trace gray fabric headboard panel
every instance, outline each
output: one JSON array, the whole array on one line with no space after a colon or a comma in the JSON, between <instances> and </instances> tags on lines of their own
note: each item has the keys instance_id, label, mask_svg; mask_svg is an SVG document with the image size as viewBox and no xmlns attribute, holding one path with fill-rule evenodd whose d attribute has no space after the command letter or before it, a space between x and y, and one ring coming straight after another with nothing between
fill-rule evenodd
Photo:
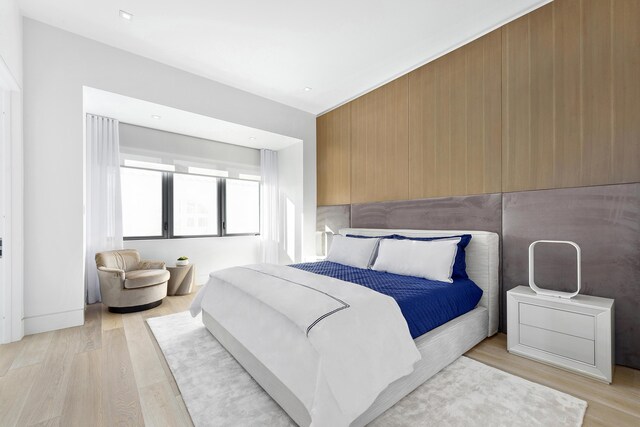
<instances>
[{"instance_id":1,"label":"gray fabric headboard panel","mask_svg":"<svg viewBox=\"0 0 640 427\"><path fill-rule=\"evenodd\" d=\"M545 239L574 241L580 245L582 256L582 286L581 293L615 299L615 347L616 363L640 368L640 317L637 312L640 305L640 183L508 193L503 194L503 284L504 292L520 284L528 285L528 247L531 242ZM536 248L536 282L557 290L566 290L575 283L575 252L565 251L553 245L542 245ZM503 302L501 313L505 325L505 307ZM566 287L560 288L557 283L566 283Z\"/></svg>"},{"instance_id":2,"label":"gray fabric headboard panel","mask_svg":"<svg viewBox=\"0 0 640 427\"><path fill-rule=\"evenodd\" d=\"M334 234L338 234L340 229L350 227L351 222L350 219L350 215L351 205L337 205L335 206L318 206L316 213L316 231L321 232L330 232Z\"/></svg>"},{"instance_id":3,"label":"gray fabric headboard panel","mask_svg":"<svg viewBox=\"0 0 640 427\"><path fill-rule=\"evenodd\" d=\"M356 204L351 206L351 227L358 228L392 228L415 229L450 230L462 229L469 230L483 230L501 234L501 193L480 195L462 196L417 200Z\"/></svg>"}]
</instances>

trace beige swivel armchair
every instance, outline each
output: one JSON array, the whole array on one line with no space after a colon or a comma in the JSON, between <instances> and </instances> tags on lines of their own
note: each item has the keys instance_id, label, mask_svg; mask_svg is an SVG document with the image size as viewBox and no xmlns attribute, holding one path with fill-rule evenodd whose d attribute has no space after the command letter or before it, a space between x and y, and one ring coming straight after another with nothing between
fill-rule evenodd
<instances>
[{"instance_id":1,"label":"beige swivel armchair","mask_svg":"<svg viewBox=\"0 0 640 427\"><path fill-rule=\"evenodd\" d=\"M170 274L165 268L165 262L159 261L141 260L137 250L129 249L97 253L95 257L98 273L103 304L107 305L110 312L126 313L150 309L161 304L163 298L167 296L167 284Z\"/></svg>"}]
</instances>

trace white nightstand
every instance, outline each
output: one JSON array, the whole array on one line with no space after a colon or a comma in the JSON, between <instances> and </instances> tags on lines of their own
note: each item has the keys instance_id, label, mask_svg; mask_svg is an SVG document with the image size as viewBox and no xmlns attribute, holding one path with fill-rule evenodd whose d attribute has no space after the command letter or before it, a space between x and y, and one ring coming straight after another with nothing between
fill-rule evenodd
<instances>
[{"instance_id":1,"label":"white nightstand","mask_svg":"<svg viewBox=\"0 0 640 427\"><path fill-rule=\"evenodd\" d=\"M610 383L612 379L613 369L613 330L614 300L584 295L579 295L571 299L563 299L555 297L539 296L527 286L520 286L507 292L507 336L509 352L569 370Z\"/></svg>"}]
</instances>

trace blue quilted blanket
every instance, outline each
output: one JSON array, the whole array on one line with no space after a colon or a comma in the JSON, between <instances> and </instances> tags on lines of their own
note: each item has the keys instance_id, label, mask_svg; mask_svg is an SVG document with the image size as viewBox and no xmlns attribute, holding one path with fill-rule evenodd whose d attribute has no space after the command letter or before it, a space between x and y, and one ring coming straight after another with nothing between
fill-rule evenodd
<instances>
[{"instance_id":1,"label":"blue quilted blanket","mask_svg":"<svg viewBox=\"0 0 640 427\"><path fill-rule=\"evenodd\" d=\"M394 298L398 304L406 320L413 339L475 308L482 295L482 291L471 279L455 279L453 283L447 283L415 277L406 276L366 269L361 269L327 261L322 262L293 264L291 267L361 285Z\"/></svg>"}]
</instances>

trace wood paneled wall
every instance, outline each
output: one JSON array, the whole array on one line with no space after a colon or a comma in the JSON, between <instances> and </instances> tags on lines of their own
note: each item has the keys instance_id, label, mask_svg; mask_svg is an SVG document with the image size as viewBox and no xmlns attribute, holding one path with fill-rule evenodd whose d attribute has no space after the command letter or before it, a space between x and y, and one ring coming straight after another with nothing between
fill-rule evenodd
<instances>
[{"instance_id":1,"label":"wood paneled wall","mask_svg":"<svg viewBox=\"0 0 640 427\"><path fill-rule=\"evenodd\" d=\"M500 192L501 184L501 91L501 31L499 29L414 71L409 74L409 198L414 199L444 196L465 195Z\"/></svg>"},{"instance_id":2,"label":"wood paneled wall","mask_svg":"<svg viewBox=\"0 0 640 427\"><path fill-rule=\"evenodd\" d=\"M405 75L351 102L351 145L352 149L351 162L351 203L359 203L373 201L404 200L408 199L408 77Z\"/></svg>"},{"instance_id":3,"label":"wood paneled wall","mask_svg":"<svg viewBox=\"0 0 640 427\"><path fill-rule=\"evenodd\" d=\"M503 27L503 192L526 190L586 186L640 181L640 24L640 0L557 0Z\"/></svg>"},{"instance_id":4,"label":"wood paneled wall","mask_svg":"<svg viewBox=\"0 0 640 427\"><path fill-rule=\"evenodd\" d=\"M351 200L351 104L347 104L319 117L316 124L317 128L317 205L333 205L350 204Z\"/></svg>"},{"instance_id":5,"label":"wood paneled wall","mask_svg":"<svg viewBox=\"0 0 640 427\"><path fill-rule=\"evenodd\" d=\"M557 0L501 28L361 97L338 109L318 118L318 205L366 202L597 185L640 181L640 4L640 0ZM330 154L334 145L351 147L350 166ZM339 141L329 141L327 128L340 135ZM350 107L350 120L344 113ZM350 183L342 178L350 175Z\"/></svg>"}]
</instances>

